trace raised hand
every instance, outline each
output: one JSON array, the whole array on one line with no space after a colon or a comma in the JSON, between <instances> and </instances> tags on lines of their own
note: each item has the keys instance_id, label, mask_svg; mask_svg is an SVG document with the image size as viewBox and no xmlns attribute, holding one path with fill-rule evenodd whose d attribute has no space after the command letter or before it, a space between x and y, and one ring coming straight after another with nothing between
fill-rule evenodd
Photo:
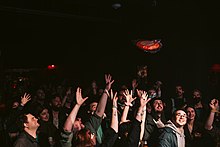
<instances>
[{"instance_id":1,"label":"raised hand","mask_svg":"<svg viewBox=\"0 0 220 147\"><path fill-rule=\"evenodd\" d=\"M138 96L140 97L140 104L143 108L151 99L152 98L148 98L147 92L143 91L144 90L139 90L137 89Z\"/></svg>"},{"instance_id":2,"label":"raised hand","mask_svg":"<svg viewBox=\"0 0 220 147\"><path fill-rule=\"evenodd\" d=\"M217 99L212 99L210 103L209 104L210 107L212 111L214 111L218 112L218 109L219 103Z\"/></svg>"},{"instance_id":3,"label":"raised hand","mask_svg":"<svg viewBox=\"0 0 220 147\"><path fill-rule=\"evenodd\" d=\"M129 94L129 90L127 88L123 94L126 98L126 100L125 105L130 106L132 106L132 103L136 98L137 97L133 98L132 95L132 90Z\"/></svg>"},{"instance_id":4,"label":"raised hand","mask_svg":"<svg viewBox=\"0 0 220 147\"><path fill-rule=\"evenodd\" d=\"M66 91L66 95L71 95L71 87L69 87Z\"/></svg>"},{"instance_id":5,"label":"raised hand","mask_svg":"<svg viewBox=\"0 0 220 147\"><path fill-rule=\"evenodd\" d=\"M76 100L77 104L81 106L88 98L89 97L82 98L82 89L78 87L76 93Z\"/></svg>"},{"instance_id":6,"label":"raised hand","mask_svg":"<svg viewBox=\"0 0 220 147\"><path fill-rule=\"evenodd\" d=\"M112 83L113 85L114 80L112 80L112 76L110 74L106 75L108 74L105 74L105 79L106 85L105 89L109 91L111 88Z\"/></svg>"},{"instance_id":7,"label":"raised hand","mask_svg":"<svg viewBox=\"0 0 220 147\"><path fill-rule=\"evenodd\" d=\"M163 122L162 122L160 118L156 121L154 118L153 120L157 127L158 128L164 128L165 126Z\"/></svg>"},{"instance_id":8,"label":"raised hand","mask_svg":"<svg viewBox=\"0 0 220 147\"><path fill-rule=\"evenodd\" d=\"M31 100L31 95L26 93L22 96L21 97L21 105L24 106L27 102Z\"/></svg>"},{"instance_id":9,"label":"raised hand","mask_svg":"<svg viewBox=\"0 0 220 147\"><path fill-rule=\"evenodd\" d=\"M147 92L146 92L142 90L138 90L137 88L136 92L137 90L137 94L139 98L142 98L147 99L148 97L148 96Z\"/></svg>"}]
</instances>

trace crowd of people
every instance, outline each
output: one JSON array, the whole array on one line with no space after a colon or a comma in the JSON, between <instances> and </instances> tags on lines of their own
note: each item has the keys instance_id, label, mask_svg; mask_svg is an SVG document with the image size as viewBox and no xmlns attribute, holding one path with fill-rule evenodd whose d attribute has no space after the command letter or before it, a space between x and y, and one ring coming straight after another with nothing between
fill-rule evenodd
<instances>
[{"instance_id":1,"label":"crowd of people","mask_svg":"<svg viewBox=\"0 0 220 147\"><path fill-rule=\"evenodd\" d=\"M177 84L173 89L176 94L169 97L164 95L162 81L157 81L151 85L145 81L147 73L139 76L131 81L131 85L118 85L111 74L105 74L103 78L105 83L101 88L94 79L91 84L86 90L77 85L57 85L49 86L41 85L33 92L25 91L19 96L13 99L9 105L5 115L1 117L2 134L1 139L4 145L10 147L117 147L121 146L136 147L201 147L203 146L216 147L220 146L220 122L219 99L214 97L207 100L202 96L202 91L196 88L186 97L183 85Z\"/></svg>"}]
</instances>

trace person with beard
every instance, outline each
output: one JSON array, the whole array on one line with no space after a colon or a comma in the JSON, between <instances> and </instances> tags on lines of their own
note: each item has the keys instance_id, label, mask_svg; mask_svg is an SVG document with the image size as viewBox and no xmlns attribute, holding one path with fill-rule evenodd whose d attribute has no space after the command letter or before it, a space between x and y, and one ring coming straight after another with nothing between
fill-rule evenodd
<instances>
[{"instance_id":1,"label":"person with beard","mask_svg":"<svg viewBox=\"0 0 220 147\"><path fill-rule=\"evenodd\" d=\"M186 108L187 99L184 94L185 94L185 92L182 85L178 84L178 86L177 84L175 88L176 90L176 96L173 98L171 98L171 103L170 103L172 111L171 109L171 112L173 112L177 109L184 109L185 106Z\"/></svg>"},{"instance_id":2,"label":"person with beard","mask_svg":"<svg viewBox=\"0 0 220 147\"><path fill-rule=\"evenodd\" d=\"M65 112L63 106L62 108L62 103L60 95L55 93L56 94L52 94L49 105L48 109L49 113L50 116L52 121L56 128L60 130L60 128L61 130L67 117L66 113Z\"/></svg>"},{"instance_id":3,"label":"person with beard","mask_svg":"<svg viewBox=\"0 0 220 147\"><path fill-rule=\"evenodd\" d=\"M161 128L163 128L167 120L166 119L164 112L164 104L162 100L162 98L153 98L151 101L151 109L152 107L151 113L146 114L145 126L144 131L143 139L142 139L145 145L147 144L150 147L156 147L158 142L158 137L160 134Z\"/></svg>"},{"instance_id":4,"label":"person with beard","mask_svg":"<svg viewBox=\"0 0 220 147\"><path fill-rule=\"evenodd\" d=\"M204 122L208 114L207 115L208 109L208 105L204 102L202 98L202 94L200 90L196 89L194 89L192 93L192 99L188 100L188 101L187 105L192 106L194 107L196 112L198 122L199 121Z\"/></svg>"},{"instance_id":5,"label":"person with beard","mask_svg":"<svg viewBox=\"0 0 220 147\"><path fill-rule=\"evenodd\" d=\"M124 94L124 93L127 88L128 87L122 86L121 87L118 93L118 99L117 103L118 105L118 110L117 108L119 115L118 113L119 116L118 117L120 122L122 115L122 114L124 110L125 106L126 98Z\"/></svg>"}]
</instances>

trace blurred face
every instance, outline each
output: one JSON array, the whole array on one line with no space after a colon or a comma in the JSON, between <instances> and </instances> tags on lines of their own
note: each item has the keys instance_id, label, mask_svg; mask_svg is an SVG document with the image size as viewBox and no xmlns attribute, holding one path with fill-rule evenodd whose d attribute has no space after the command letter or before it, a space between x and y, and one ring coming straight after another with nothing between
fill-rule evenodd
<instances>
[{"instance_id":1,"label":"blurred face","mask_svg":"<svg viewBox=\"0 0 220 147\"><path fill-rule=\"evenodd\" d=\"M194 91L193 94L193 98L200 98L201 96L200 92L198 91Z\"/></svg>"},{"instance_id":2,"label":"blurred face","mask_svg":"<svg viewBox=\"0 0 220 147\"><path fill-rule=\"evenodd\" d=\"M93 89L94 87L94 89L97 88L97 86L96 81L93 81L91 85Z\"/></svg>"},{"instance_id":3,"label":"blurred face","mask_svg":"<svg viewBox=\"0 0 220 147\"><path fill-rule=\"evenodd\" d=\"M197 90L194 90L192 94L193 96L193 101L192 101L194 105L200 102L201 102L201 92Z\"/></svg>"},{"instance_id":4,"label":"blurred face","mask_svg":"<svg viewBox=\"0 0 220 147\"><path fill-rule=\"evenodd\" d=\"M178 96L182 96L184 92L183 88L181 87L183 86L176 86L176 93Z\"/></svg>"},{"instance_id":5,"label":"blurred face","mask_svg":"<svg viewBox=\"0 0 220 147\"><path fill-rule=\"evenodd\" d=\"M76 119L73 125L73 129L77 131L79 131L85 127L81 120L81 118L76 118Z\"/></svg>"},{"instance_id":6,"label":"blurred face","mask_svg":"<svg viewBox=\"0 0 220 147\"><path fill-rule=\"evenodd\" d=\"M86 136L87 140L90 140L91 144L95 146L96 144L96 136L92 133L91 133L89 129L86 133Z\"/></svg>"},{"instance_id":7,"label":"blurred face","mask_svg":"<svg viewBox=\"0 0 220 147\"><path fill-rule=\"evenodd\" d=\"M40 114L40 119L47 122L48 120L49 122L49 116L48 109L44 109Z\"/></svg>"},{"instance_id":8,"label":"blurred face","mask_svg":"<svg viewBox=\"0 0 220 147\"><path fill-rule=\"evenodd\" d=\"M178 127L184 126L185 125L187 120L187 116L185 112L182 110L178 110L177 112L176 110L175 121L175 125Z\"/></svg>"},{"instance_id":9,"label":"blurred face","mask_svg":"<svg viewBox=\"0 0 220 147\"><path fill-rule=\"evenodd\" d=\"M119 93L118 100L121 101L119 102L124 104L126 102L126 98L123 93L124 93L124 90L121 90Z\"/></svg>"},{"instance_id":10,"label":"blurred face","mask_svg":"<svg viewBox=\"0 0 220 147\"><path fill-rule=\"evenodd\" d=\"M95 112L98 104L97 102L92 102L90 105L90 110L91 112Z\"/></svg>"},{"instance_id":11,"label":"blurred face","mask_svg":"<svg viewBox=\"0 0 220 147\"><path fill-rule=\"evenodd\" d=\"M187 111L187 119L190 120L194 120L196 115L196 114L194 109L190 107L188 107L186 111Z\"/></svg>"},{"instance_id":12,"label":"blurred face","mask_svg":"<svg viewBox=\"0 0 220 147\"><path fill-rule=\"evenodd\" d=\"M164 107L163 106L163 102L160 100L154 100L153 105L154 110L157 112L162 112Z\"/></svg>"},{"instance_id":13,"label":"blurred face","mask_svg":"<svg viewBox=\"0 0 220 147\"><path fill-rule=\"evenodd\" d=\"M152 89L148 90L148 92L149 97L153 98L152 97L154 98L156 95L156 91L153 89Z\"/></svg>"},{"instance_id":14,"label":"blurred face","mask_svg":"<svg viewBox=\"0 0 220 147\"><path fill-rule=\"evenodd\" d=\"M53 109L58 110L61 106L61 98L57 96L52 100L52 105Z\"/></svg>"},{"instance_id":15,"label":"blurred face","mask_svg":"<svg viewBox=\"0 0 220 147\"><path fill-rule=\"evenodd\" d=\"M19 105L19 103L17 102L13 102L12 107L13 108L17 108Z\"/></svg>"},{"instance_id":16,"label":"blurred face","mask_svg":"<svg viewBox=\"0 0 220 147\"><path fill-rule=\"evenodd\" d=\"M43 90L41 89L40 88L37 92L37 98L41 100L45 99L45 94Z\"/></svg>"},{"instance_id":17,"label":"blurred face","mask_svg":"<svg viewBox=\"0 0 220 147\"><path fill-rule=\"evenodd\" d=\"M27 114L26 117L27 115L27 123L24 123L25 129L32 130L36 130L39 126L38 119L36 118L31 114Z\"/></svg>"}]
</instances>

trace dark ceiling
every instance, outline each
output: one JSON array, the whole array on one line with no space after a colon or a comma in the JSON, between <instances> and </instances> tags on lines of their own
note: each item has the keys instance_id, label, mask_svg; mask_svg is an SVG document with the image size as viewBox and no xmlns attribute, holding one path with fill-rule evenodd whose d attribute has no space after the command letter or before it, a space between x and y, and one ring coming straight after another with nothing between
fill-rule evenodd
<instances>
[{"instance_id":1,"label":"dark ceiling","mask_svg":"<svg viewBox=\"0 0 220 147\"><path fill-rule=\"evenodd\" d=\"M107 2L100 0L89 1L83 0L64 0L60 1L56 0L3 0L0 2L1 28L1 42L0 46L1 54L1 67L6 68L16 67L16 68L45 66L49 64L56 64L66 68L70 68L74 71L79 69L85 71L88 69L95 73L99 70L105 72L112 71L120 73L141 64L147 65L153 68L155 73L159 76L162 72L171 74L167 71L178 70L173 72L180 76L183 71L187 76L189 70L193 71L197 74L202 71L206 70L210 64L219 62L218 55L219 51L219 47L217 43L219 40L219 9L217 9L217 1L204 2L173 0L164 1L160 0L111 0ZM140 50L134 45L133 41L139 39L162 39L163 47L157 54L149 54Z\"/></svg>"}]
</instances>

